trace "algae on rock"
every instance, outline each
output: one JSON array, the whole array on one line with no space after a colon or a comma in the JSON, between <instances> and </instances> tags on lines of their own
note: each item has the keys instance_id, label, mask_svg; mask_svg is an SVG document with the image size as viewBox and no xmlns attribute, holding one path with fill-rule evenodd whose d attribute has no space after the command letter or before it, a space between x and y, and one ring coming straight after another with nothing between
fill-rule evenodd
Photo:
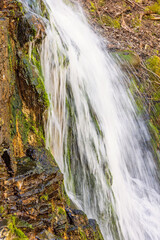
<instances>
[{"instance_id":1,"label":"algae on rock","mask_svg":"<svg viewBox=\"0 0 160 240\"><path fill-rule=\"evenodd\" d=\"M96 230L91 226L85 214L70 208L70 201L65 191L64 184L63 175L60 171L50 151L45 148L45 140L43 118L44 113L49 106L49 100L45 88L39 53L40 45L45 35L45 29L41 18L35 17L30 14L24 15L25 12L20 3L16 1L3 0L0 4L0 8L6 10L1 13L2 19L0 19L0 38L3 42L0 39L0 47L4 56L0 62L0 72L2 75L0 79L4 78L0 88L0 115L0 130L1 132L0 151L0 235L6 239L35 239L35 236L40 239L82 239L80 232L84 231L88 239L103 239L103 237L96 238L94 236L99 229L97 225ZM47 18L48 14L42 0L38 2L41 9L41 14ZM32 52L29 51L32 42ZM64 60L65 65L68 60ZM5 46L3 49L2 44Z\"/></svg>"}]
</instances>

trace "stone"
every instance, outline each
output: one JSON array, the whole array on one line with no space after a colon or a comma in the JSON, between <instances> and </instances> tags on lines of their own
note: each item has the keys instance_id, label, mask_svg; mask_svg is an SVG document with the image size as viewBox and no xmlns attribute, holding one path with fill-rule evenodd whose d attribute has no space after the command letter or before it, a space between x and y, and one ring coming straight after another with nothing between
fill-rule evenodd
<instances>
[{"instance_id":1,"label":"stone","mask_svg":"<svg viewBox=\"0 0 160 240\"><path fill-rule=\"evenodd\" d=\"M85 214L81 211L69 207L68 200L65 193L63 180L63 175L60 171L51 153L45 147L43 124L43 114L46 109L45 101L47 102L46 92L44 88L39 89L38 75L35 74L34 63L30 63L28 49L30 37L34 39L35 45L38 46L45 35L43 23L38 17L29 15L24 17L24 12L17 1L4 0L0 2L0 235L3 239L12 238L16 238L17 228L20 236L27 236L29 240L38 239L42 240L65 239L82 239L81 235L83 231L88 239L94 239L94 230L90 227L89 222ZM40 67L38 52L34 51L38 66Z\"/></svg>"}]
</instances>

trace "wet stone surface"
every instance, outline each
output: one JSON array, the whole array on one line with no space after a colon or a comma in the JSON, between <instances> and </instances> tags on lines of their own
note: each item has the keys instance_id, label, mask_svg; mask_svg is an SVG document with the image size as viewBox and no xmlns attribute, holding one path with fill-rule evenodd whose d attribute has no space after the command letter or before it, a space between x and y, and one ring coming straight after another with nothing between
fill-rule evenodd
<instances>
[{"instance_id":1,"label":"wet stone surface","mask_svg":"<svg viewBox=\"0 0 160 240\"><path fill-rule=\"evenodd\" d=\"M24 12L21 6L17 1L1 0L0 3L0 235L1 239L15 239L20 240L24 239L35 240L71 239L75 240L84 239L103 239L97 224L90 224L90 221L82 211L70 208L70 201L65 192L63 180L63 175L60 171L52 155L45 147L45 145L42 116L46 108L45 101L47 101L44 88L39 89L38 75L34 74L35 69L31 66L30 75L24 74L32 64L28 61L21 64L22 58L29 59L29 42L30 38L34 39L35 45L38 47L45 35L43 23L37 17L29 15L24 17ZM35 49L36 64L40 67L40 60ZM32 101L33 95L35 100Z\"/></svg>"}]
</instances>

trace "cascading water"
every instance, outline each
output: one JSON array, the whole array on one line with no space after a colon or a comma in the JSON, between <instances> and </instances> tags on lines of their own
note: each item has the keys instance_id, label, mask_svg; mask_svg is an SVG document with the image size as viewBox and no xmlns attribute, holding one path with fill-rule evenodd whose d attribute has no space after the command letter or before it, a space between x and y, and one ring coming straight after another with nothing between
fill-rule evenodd
<instances>
[{"instance_id":1,"label":"cascading water","mask_svg":"<svg viewBox=\"0 0 160 240\"><path fill-rule=\"evenodd\" d=\"M143 121L137 114L136 108L131 95L127 89L126 83L128 80L120 70L106 50L104 50L102 42L88 25L80 7L68 1L56 0L44 0L49 16L49 20L44 20L46 24L46 36L42 43L41 56L41 60L45 81L46 88L49 95L51 104L48 114L48 121L45 126L46 132L47 146L50 147L64 175L66 190L71 199L90 217L96 219L106 240L160 240L160 188L156 166L151 152L150 143L150 137ZM34 14L40 14L40 8L38 8L38 0L21 0L30 11L34 11Z\"/></svg>"}]
</instances>

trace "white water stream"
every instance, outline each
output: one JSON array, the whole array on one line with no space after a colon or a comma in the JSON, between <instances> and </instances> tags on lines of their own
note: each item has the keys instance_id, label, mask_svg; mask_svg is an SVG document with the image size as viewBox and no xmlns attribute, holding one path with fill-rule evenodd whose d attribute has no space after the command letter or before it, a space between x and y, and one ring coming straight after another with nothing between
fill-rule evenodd
<instances>
[{"instance_id":1,"label":"white water stream","mask_svg":"<svg viewBox=\"0 0 160 240\"><path fill-rule=\"evenodd\" d=\"M151 152L150 141L150 137L147 129L142 119L138 116L134 102L131 95L127 89L127 78L121 71L107 51L104 48L102 42L96 34L92 31L87 22L80 7L68 1L68 4L61 0L44 0L50 16L50 21L46 22L46 36L42 43L41 60L45 81L46 88L51 100L51 104L48 115L48 121L46 124L46 132L47 146L51 148L56 160L64 174L65 184L67 192L73 201L87 214L89 218L95 218L99 224L105 240L160 240L160 187L155 163ZM29 3L33 4L33 0L23 0L22 3Z\"/></svg>"}]
</instances>

